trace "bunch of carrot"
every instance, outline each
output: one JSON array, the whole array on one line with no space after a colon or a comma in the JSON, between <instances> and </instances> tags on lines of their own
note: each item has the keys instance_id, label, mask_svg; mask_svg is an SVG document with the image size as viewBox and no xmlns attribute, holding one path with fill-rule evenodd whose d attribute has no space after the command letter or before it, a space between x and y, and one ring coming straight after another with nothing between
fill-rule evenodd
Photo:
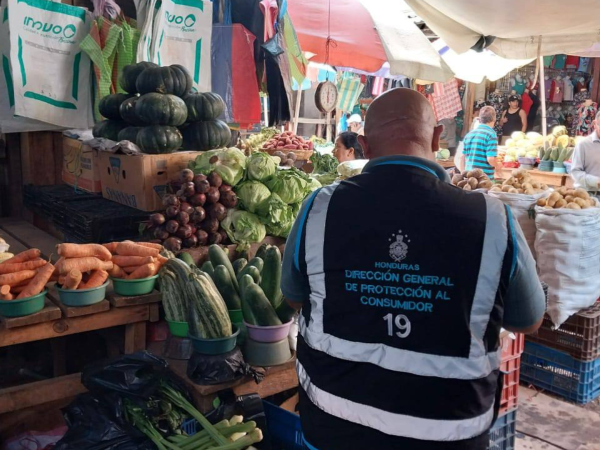
<instances>
[{"instance_id":1,"label":"bunch of carrot","mask_svg":"<svg viewBox=\"0 0 600 450\"><path fill-rule=\"evenodd\" d=\"M21 299L30 297L41 293L44 289L47 283L54 277L55 267L48 261L41 258L41 253L39 249L32 248L16 255L0 263L0 300L6 300Z\"/></svg>"},{"instance_id":2,"label":"bunch of carrot","mask_svg":"<svg viewBox=\"0 0 600 450\"><path fill-rule=\"evenodd\" d=\"M168 259L158 254L163 250L163 246L159 244L143 242L122 241L124 242L115 242L103 245L112 255L111 261L113 266L109 273L111 277L121 279L141 279L150 277L156 275L161 267Z\"/></svg>"},{"instance_id":3,"label":"bunch of carrot","mask_svg":"<svg viewBox=\"0 0 600 450\"><path fill-rule=\"evenodd\" d=\"M112 254L103 246L99 244L84 244L64 243L57 245L57 252L60 258L56 264L58 276L58 283L62 289L73 290L78 289L78 290L95 288L104 284L108 277L109 271L113 269L113 263L111 262Z\"/></svg>"}]
</instances>

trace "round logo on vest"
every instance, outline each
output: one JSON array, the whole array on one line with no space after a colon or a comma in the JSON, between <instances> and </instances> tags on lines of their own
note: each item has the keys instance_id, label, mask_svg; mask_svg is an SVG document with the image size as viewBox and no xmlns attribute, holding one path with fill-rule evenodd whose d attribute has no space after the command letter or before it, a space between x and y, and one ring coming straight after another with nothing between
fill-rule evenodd
<instances>
[{"instance_id":1,"label":"round logo on vest","mask_svg":"<svg viewBox=\"0 0 600 450\"><path fill-rule=\"evenodd\" d=\"M389 250L389 254L392 259L396 262L400 262L404 260L407 256L408 252L408 247L407 243L411 241L408 239L408 235L402 235L402 230L398 230L398 234L392 234L392 238L388 239L391 241L395 238L395 239L390 245ZM406 237L407 242L403 241Z\"/></svg>"}]
</instances>

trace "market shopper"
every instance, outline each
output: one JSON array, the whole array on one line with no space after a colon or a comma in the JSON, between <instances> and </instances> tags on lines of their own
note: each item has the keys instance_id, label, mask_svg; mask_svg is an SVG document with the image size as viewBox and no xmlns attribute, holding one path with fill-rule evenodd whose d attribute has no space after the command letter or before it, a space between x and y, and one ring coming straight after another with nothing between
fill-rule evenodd
<instances>
[{"instance_id":1,"label":"market shopper","mask_svg":"<svg viewBox=\"0 0 600 450\"><path fill-rule=\"evenodd\" d=\"M575 186L582 188L597 195L600 188L600 112L598 112L593 123L594 131L588 136L577 144L575 147L572 160L571 175L575 182Z\"/></svg>"},{"instance_id":2,"label":"market shopper","mask_svg":"<svg viewBox=\"0 0 600 450\"><path fill-rule=\"evenodd\" d=\"M501 120L502 126L502 134L505 139L510 138L511 134L516 131L526 132L527 128L527 114L520 106L519 96L513 95L509 97L508 103L509 105L507 109L503 111Z\"/></svg>"},{"instance_id":3,"label":"market shopper","mask_svg":"<svg viewBox=\"0 0 600 450\"><path fill-rule=\"evenodd\" d=\"M348 130L356 133L359 135L363 135L364 133L364 129L362 123L362 117L358 114L352 114L348 120Z\"/></svg>"},{"instance_id":4,"label":"market shopper","mask_svg":"<svg viewBox=\"0 0 600 450\"><path fill-rule=\"evenodd\" d=\"M492 106L484 106L479 113L479 126L465 136L463 143L462 156L458 167L464 167L468 171L475 169L481 169L493 181L495 172L498 167L497 154L497 149L498 143L497 136L493 128L496 120L496 112Z\"/></svg>"},{"instance_id":5,"label":"market shopper","mask_svg":"<svg viewBox=\"0 0 600 450\"><path fill-rule=\"evenodd\" d=\"M358 140L358 134L353 132L348 131L342 133L336 138L335 145L333 152L333 156L341 163L348 161L359 159L364 159L362 147Z\"/></svg>"},{"instance_id":6,"label":"market shopper","mask_svg":"<svg viewBox=\"0 0 600 450\"><path fill-rule=\"evenodd\" d=\"M433 161L441 130L435 123L433 110L425 98L410 89L393 89L376 98L367 114L364 137L360 138L366 157L370 159L362 174L316 191L305 201L288 239L283 264L282 290L289 304L301 310L297 348L301 422L308 448L321 450L372 449L401 450L485 450L488 446L488 432L499 404L500 327L519 332L532 332L539 327L545 306L544 295L536 273L535 264L521 230L506 207L497 199L478 193L470 193L453 187L444 170ZM460 245L459 251L448 242Z\"/></svg>"}]
</instances>

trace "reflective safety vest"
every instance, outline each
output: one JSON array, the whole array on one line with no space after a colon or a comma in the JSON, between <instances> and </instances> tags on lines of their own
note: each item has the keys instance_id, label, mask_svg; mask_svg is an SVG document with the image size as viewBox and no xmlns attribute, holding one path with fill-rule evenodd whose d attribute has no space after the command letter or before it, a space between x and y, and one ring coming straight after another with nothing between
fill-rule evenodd
<instances>
[{"instance_id":1,"label":"reflective safety vest","mask_svg":"<svg viewBox=\"0 0 600 450\"><path fill-rule=\"evenodd\" d=\"M516 260L510 213L499 200L477 193L469 193L451 185L446 174L439 166L418 158L396 157L372 160L362 174L314 193L301 220L295 256L296 267L309 278L310 298L303 306L300 322L297 371L301 387L313 404L326 413L395 437L428 441L462 441L481 435L489 430L499 406L496 399L500 362L499 334L503 315L503 300ZM313 430L304 429L308 441Z\"/></svg>"}]
</instances>

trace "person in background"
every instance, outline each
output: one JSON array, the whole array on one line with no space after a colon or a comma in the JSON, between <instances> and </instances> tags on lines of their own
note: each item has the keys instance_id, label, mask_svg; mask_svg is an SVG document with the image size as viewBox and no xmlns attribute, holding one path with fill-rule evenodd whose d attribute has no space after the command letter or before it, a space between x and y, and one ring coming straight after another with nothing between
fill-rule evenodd
<instances>
[{"instance_id":1,"label":"person in background","mask_svg":"<svg viewBox=\"0 0 600 450\"><path fill-rule=\"evenodd\" d=\"M365 159L361 145L358 140L358 134L354 132L348 131L338 135L333 152L333 156L341 163L352 160L359 159Z\"/></svg>"},{"instance_id":2,"label":"person in background","mask_svg":"<svg viewBox=\"0 0 600 450\"><path fill-rule=\"evenodd\" d=\"M588 136L577 144L575 147L572 160L571 175L575 182L575 187L584 189L597 195L600 188L600 111L593 122L594 131Z\"/></svg>"},{"instance_id":3,"label":"person in background","mask_svg":"<svg viewBox=\"0 0 600 450\"><path fill-rule=\"evenodd\" d=\"M442 128L436 125L433 109L423 95L413 90L401 88L389 90L376 98L368 109L364 135L358 138L369 161L359 175L314 191L304 202L288 238L283 259L281 289L289 305L300 310L297 355L300 418L306 447L315 450L486 450L489 445L489 430L498 412L501 392L500 357L500 329L530 334L539 328L543 319L545 299L534 261L517 220L511 220L510 209L494 197L455 188L443 168L434 161ZM460 252L446 244L450 240L460 243ZM351 223L352 232L340 233Z\"/></svg>"},{"instance_id":4,"label":"person in background","mask_svg":"<svg viewBox=\"0 0 600 450\"><path fill-rule=\"evenodd\" d=\"M468 171L475 169L481 169L493 181L498 164L497 159L497 149L498 141L497 136L493 128L496 120L496 112L492 106L484 106L480 111L479 115L480 125L475 129L467 134L463 141L463 152L461 161L458 167L463 167Z\"/></svg>"},{"instance_id":5,"label":"person in background","mask_svg":"<svg viewBox=\"0 0 600 450\"><path fill-rule=\"evenodd\" d=\"M507 109L502 114L501 122L502 124L503 140L510 138L511 134L516 131L527 132L527 115L524 110L520 106L520 101L518 96L514 95L509 97L508 103L509 105Z\"/></svg>"},{"instance_id":6,"label":"person in background","mask_svg":"<svg viewBox=\"0 0 600 450\"><path fill-rule=\"evenodd\" d=\"M363 135L364 134L364 130L362 124L362 119L360 115L358 114L352 114L348 120L348 131L351 131L359 135Z\"/></svg>"}]
</instances>

